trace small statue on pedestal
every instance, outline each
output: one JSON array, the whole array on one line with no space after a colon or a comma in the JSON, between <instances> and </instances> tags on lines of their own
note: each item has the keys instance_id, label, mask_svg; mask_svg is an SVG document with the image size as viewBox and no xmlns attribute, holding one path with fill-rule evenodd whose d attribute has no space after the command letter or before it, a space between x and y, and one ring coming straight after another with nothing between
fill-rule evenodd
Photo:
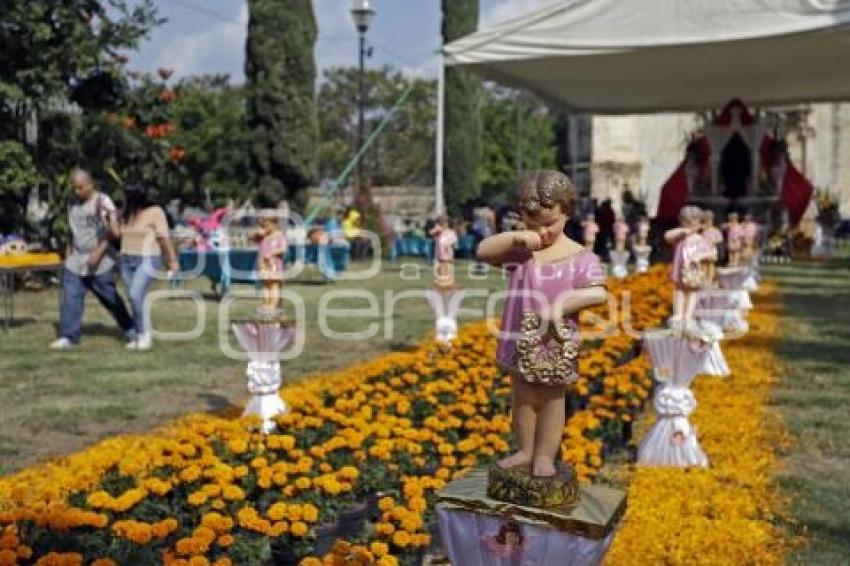
<instances>
[{"instance_id":1,"label":"small statue on pedestal","mask_svg":"<svg viewBox=\"0 0 850 566\"><path fill-rule=\"evenodd\" d=\"M454 248L458 240L455 230L451 228L447 215L440 215L437 220L435 227L430 231L430 235L434 240L434 245L436 265L435 286L441 289L450 289L454 287Z\"/></svg>"},{"instance_id":2,"label":"small statue on pedestal","mask_svg":"<svg viewBox=\"0 0 850 566\"><path fill-rule=\"evenodd\" d=\"M701 209L694 206L686 206L681 211L679 217L680 227L669 230L664 235L665 241L675 247L671 278L675 286L674 308L670 324L680 324L682 328L686 328L693 323L693 314L696 304L696 296L707 284L705 273L702 262L709 261L713 256L714 252L700 233L703 217Z\"/></svg>"},{"instance_id":3,"label":"small statue on pedestal","mask_svg":"<svg viewBox=\"0 0 850 566\"><path fill-rule=\"evenodd\" d=\"M741 225L740 229L741 245L741 265L749 267L753 264L757 256L757 243L759 231L759 225L755 222L751 213L746 213L744 217L744 221Z\"/></svg>"},{"instance_id":4,"label":"small statue on pedestal","mask_svg":"<svg viewBox=\"0 0 850 566\"><path fill-rule=\"evenodd\" d=\"M649 259L652 249L648 240L650 229L650 224L647 216L642 216L638 223L636 243L634 245L636 272L641 273L647 272L649 267Z\"/></svg>"},{"instance_id":5,"label":"small statue on pedestal","mask_svg":"<svg viewBox=\"0 0 850 566\"><path fill-rule=\"evenodd\" d=\"M739 218L737 212L730 212L727 217L727 222L724 226L726 233L726 245L728 257L728 266L733 267L741 266L742 232L742 227L739 222Z\"/></svg>"},{"instance_id":6,"label":"small statue on pedestal","mask_svg":"<svg viewBox=\"0 0 850 566\"><path fill-rule=\"evenodd\" d=\"M496 356L498 365L511 375L513 406L513 434L518 447L517 452L501 460L490 471L489 493L512 492L525 501L535 500L531 491L548 491L545 501L564 504L577 493L574 472L555 465L565 422L565 397L567 385L577 381L578 329L578 312L606 301L604 269L593 252L564 236L564 227L575 206L575 189L567 177L558 171L542 170L525 174L518 184L517 199L526 230L500 233L482 240L477 252L480 260L495 266L504 266L511 272L510 293L505 304ZM512 489L500 490L501 485L511 484Z\"/></svg>"},{"instance_id":7,"label":"small statue on pedestal","mask_svg":"<svg viewBox=\"0 0 850 566\"><path fill-rule=\"evenodd\" d=\"M614 242L614 249L609 254L612 267L612 275L620 279L625 278L628 273L627 266L629 255L626 246L628 235L628 225L622 218L618 217L613 224Z\"/></svg>"},{"instance_id":8,"label":"small statue on pedestal","mask_svg":"<svg viewBox=\"0 0 850 566\"><path fill-rule=\"evenodd\" d=\"M278 312L280 299L280 289L283 271L283 256L287 249L287 242L286 237L279 227L274 211L264 211L259 220L260 229L255 233L254 238L258 243L257 272L263 288L261 304L261 309L270 313Z\"/></svg>"},{"instance_id":9,"label":"small statue on pedestal","mask_svg":"<svg viewBox=\"0 0 850 566\"><path fill-rule=\"evenodd\" d=\"M707 271L706 269L707 282L712 285L716 282L716 265L717 261L720 256L720 247L723 241L723 234L718 228L714 226L714 213L710 210L703 210L703 226L702 235L708 244L714 251L713 259L706 261Z\"/></svg>"}]
</instances>

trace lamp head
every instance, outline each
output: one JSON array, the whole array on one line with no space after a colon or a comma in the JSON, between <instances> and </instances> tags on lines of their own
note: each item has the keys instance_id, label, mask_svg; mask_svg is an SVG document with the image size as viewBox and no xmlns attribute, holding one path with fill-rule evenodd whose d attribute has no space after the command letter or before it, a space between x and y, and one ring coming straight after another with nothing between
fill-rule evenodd
<instances>
[{"instance_id":1,"label":"lamp head","mask_svg":"<svg viewBox=\"0 0 850 566\"><path fill-rule=\"evenodd\" d=\"M372 20L375 15L375 10L371 8L371 0L354 0L351 12L356 26L359 32L363 34L367 32Z\"/></svg>"}]
</instances>

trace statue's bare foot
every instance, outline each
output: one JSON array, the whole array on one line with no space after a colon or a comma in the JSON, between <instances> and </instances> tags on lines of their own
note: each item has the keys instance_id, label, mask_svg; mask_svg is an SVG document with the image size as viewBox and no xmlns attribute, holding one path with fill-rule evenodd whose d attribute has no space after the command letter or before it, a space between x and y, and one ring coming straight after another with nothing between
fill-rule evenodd
<instances>
[{"instance_id":1,"label":"statue's bare foot","mask_svg":"<svg viewBox=\"0 0 850 566\"><path fill-rule=\"evenodd\" d=\"M550 477L556 475L556 469L553 461L549 458L543 458L539 457L534 459L532 475L538 477Z\"/></svg>"},{"instance_id":2,"label":"statue's bare foot","mask_svg":"<svg viewBox=\"0 0 850 566\"><path fill-rule=\"evenodd\" d=\"M497 465L502 468L507 469L519 466L531 464L531 456L521 451L515 453L498 461Z\"/></svg>"}]
</instances>

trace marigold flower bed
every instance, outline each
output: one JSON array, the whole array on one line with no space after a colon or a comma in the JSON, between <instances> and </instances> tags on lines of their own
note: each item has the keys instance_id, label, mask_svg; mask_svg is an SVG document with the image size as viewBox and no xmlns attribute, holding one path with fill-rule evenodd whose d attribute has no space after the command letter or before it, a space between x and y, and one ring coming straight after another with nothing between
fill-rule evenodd
<instances>
[{"instance_id":1,"label":"marigold flower bed","mask_svg":"<svg viewBox=\"0 0 850 566\"><path fill-rule=\"evenodd\" d=\"M777 465L774 449L788 440L779 417L767 407L769 391L779 373L779 363L774 353L779 334L775 288L768 282L754 300L755 308L749 315L750 331L744 338L724 343L724 352L732 372L729 378L696 377L693 388L698 406L691 419L698 429L701 442L712 464L709 469L636 468L629 478L629 505L624 522L606 559L607 564L755 564L781 564L791 541L784 539L776 523L776 515L783 510L783 503L772 482Z\"/></svg>"},{"instance_id":2,"label":"marigold flower bed","mask_svg":"<svg viewBox=\"0 0 850 566\"><path fill-rule=\"evenodd\" d=\"M509 451L509 383L494 366L495 342L485 322L465 326L451 351L443 352L427 341L412 353L393 353L340 371L319 375L286 388L282 393L292 411L279 420L280 432L264 437L256 432L256 422L195 414L149 435L112 438L82 452L0 479L0 564L259 564L272 560L320 564L312 555L317 541L343 512L363 502L373 503L373 521L335 548L333 563L414 563L430 543L434 492L452 478ZM652 385L647 358L638 355L638 334L619 331L585 341L580 366L581 377L570 397L574 411L565 428L563 455L587 482L596 475L608 450L624 443L631 423L645 403ZM663 265L646 274L608 285L618 301L627 290L632 303L622 326L637 329L659 325L668 315L672 296ZM774 503L765 490L733 509L743 518L751 506L756 515ZM715 420L697 420L710 457L716 457ZM611 556L643 556L627 531ZM755 476L768 471L773 461L763 456L746 476L758 490L767 484ZM629 508L653 506L650 493L633 492ZM732 405L756 414L753 402L735 401ZM614 324L606 306L595 312L607 324ZM638 472L634 489L653 489ZM704 412L711 404L701 390L697 394ZM732 345L729 361L741 359ZM698 497L678 504L698 506ZM668 526L654 523L651 528L662 531ZM597 326L587 316L584 327Z\"/></svg>"}]
</instances>

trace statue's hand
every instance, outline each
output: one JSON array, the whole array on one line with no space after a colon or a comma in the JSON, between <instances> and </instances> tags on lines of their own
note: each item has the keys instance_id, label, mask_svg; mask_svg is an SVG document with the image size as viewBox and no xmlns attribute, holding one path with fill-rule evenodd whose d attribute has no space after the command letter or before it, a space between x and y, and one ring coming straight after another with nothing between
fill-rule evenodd
<instances>
[{"instance_id":1,"label":"statue's hand","mask_svg":"<svg viewBox=\"0 0 850 566\"><path fill-rule=\"evenodd\" d=\"M528 230L517 232L514 238L514 246L523 248L529 251L535 251L542 248L542 241L540 236L538 233Z\"/></svg>"}]
</instances>

